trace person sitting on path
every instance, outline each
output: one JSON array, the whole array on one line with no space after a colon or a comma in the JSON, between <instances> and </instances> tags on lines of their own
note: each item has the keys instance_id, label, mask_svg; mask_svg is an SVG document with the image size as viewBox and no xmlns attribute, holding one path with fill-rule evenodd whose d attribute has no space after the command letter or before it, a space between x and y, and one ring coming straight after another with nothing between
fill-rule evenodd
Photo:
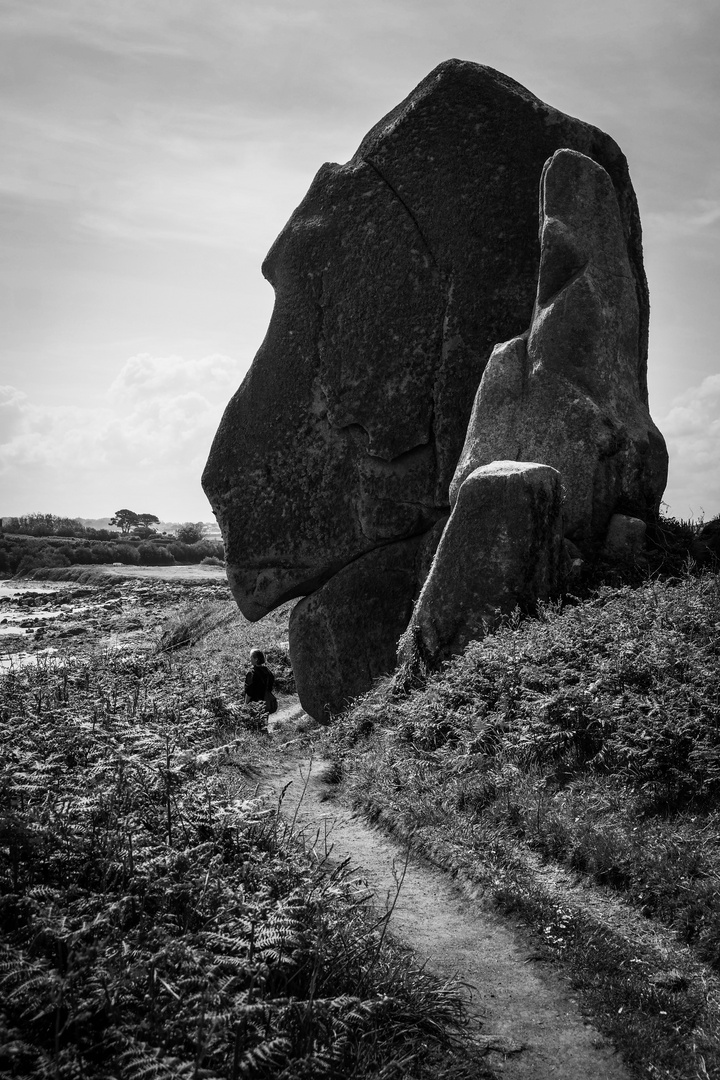
<instances>
[{"instance_id":1,"label":"person sitting on path","mask_svg":"<svg viewBox=\"0 0 720 1080\"><path fill-rule=\"evenodd\" d=\"M245 676L245 702L264 702L269 713L278 708L272 692L275 680L273 674L265 665L265 656L261 649L253 649L250 654L250 659L252 666Z\"/></svg>"}]
</instances>

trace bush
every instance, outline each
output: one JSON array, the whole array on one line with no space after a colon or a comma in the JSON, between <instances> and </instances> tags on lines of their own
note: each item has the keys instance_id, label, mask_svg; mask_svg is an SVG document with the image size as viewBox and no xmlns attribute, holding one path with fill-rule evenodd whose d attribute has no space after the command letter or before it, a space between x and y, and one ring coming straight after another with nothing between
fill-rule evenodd
<instances>
[{"instance_id":1,"label":"bush","mask_svg":"<svg viewBox=\"0 0 720 1080\"><path fill-rule=\"evenodd\" d=\"M214 558L224 561L224 547L222 542L205 539L193 544L187 544L177 540L167 547L178 563L192 564L199 563L205 558Z\"/></svg>"},{"instance_id":2,"label":"bush","mask_svg":"<svg viewBox=\"0 0 720 1080\"><path fill-rule=\"evenodd\" d=\"M94 563L99 564L108 564L114 561L111 548L108 546L100 544L94 544L91 549L92 558Z\"/></svg>"},{"instance_id":3,"label":"bush","mask_svg":"<svg viewBox=\"0 0 720 1080\"><path fill-rule=\"evenodd\" d=\"M177 540L185 544L191 545L203 540L205 526L202 522L184 522L176 531Z\"/></svg>"},{"instance_id":4,"label":"bush","mask_svg":"<svg viewBox=\"0 0 720 1080\"><path fill-rule=\"evenodd\" d=\"M91 564L95 561L91 549L87 546L80 546L82 547L68 548L67 555L73 564Z\"/></svg>"},{"instance_id":5,"label":"bush","mask_svg":"<svg viewBox=\"0 0 720 1080\"><path fill-rule=\"evenodd\" d=\"M167 547L158 545L148 541L142 541L138 548L139 559L141 564L146 565L172 565L176 562L171 550Z\"/></svg>"},{"instance_id":6,"label":"bush","mask_svg":"<svg viewBox=\"0 0 720 1080\"><path fill-rule=\"evenodd\" d=\"M48 567L66 567L71 565L70 560L63 554L47 546L38 547L23 554L15 570L16 573L22 575L33 569Z\"/></svg>"},{"instance_id":7,"label":"bush","mask_svg":"<svg viewBox=\"0 0 720 1080\"><path fill-rule=\"evenodd\" d=\"M688 561L695 558L697 537L701 527L701 523L689 520L684 520L662 515L657 522L649 525L647 535L650 567L664 574L680 574Z\"/></svg>"},{"instance_id":8,"label":"bush","mask_svg":"<svg viewBox=\"0 0 720 1080\"><path fill-rule=\"evenodd\" d=\"M139 565L141 560L140 554L138 550L134 545L127 543L118 543L111 546L112 558L112 562L120 562L126 565Z\"/></svg>"},{"instance_id":9,"label":"bush","mask_svg":"<svg viewBox=\"0 0 720 1080\"><path fill-rule=\"evenodd\" d=\"M224 561L225 555L224 544L219 540L204 539L192 547L197 551L199 561L204 557L215 557Z\"/></svg>"}]
</instances>

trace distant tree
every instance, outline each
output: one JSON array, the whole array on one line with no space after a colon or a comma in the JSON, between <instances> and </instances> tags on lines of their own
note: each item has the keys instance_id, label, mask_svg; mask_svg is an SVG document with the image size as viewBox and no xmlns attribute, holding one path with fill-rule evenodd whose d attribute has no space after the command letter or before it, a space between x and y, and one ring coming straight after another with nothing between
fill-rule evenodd
<instances>
[{"instance_id":1,"label":"distant tree","mask_svg":"<svg viewBox=\"0 0 720 1080\"><path fill-rule=\"evenodd\" d=\"M153 514L144 513L137 515L138 523L147 528L154 524L159 524L159 518Z\"/></svg>"},{"instance_id":2,"label":"distant tree","mask_svg":"<svg viewBox=\"0 0 720 1080\"><path fill-rule=\"evenodd\" d=\"M109 525L119 527L122 534L126 535L139 524L139 516L134 512L128 509L122 509L115 512L114 516L110 520Z\"/></svg>"},{"instance_id":3,"label":"distant tree","mask_svg":"<svg viewBox=\"0 0 720 1080\"><path fill-rule=\"evenodd\" d=\"M155 535L156 530L150 527L153 524L159 524L159 518L152 514L145 513L136 515L137 519L136 524L132 532L132 536L142 539L147 539Z\"/></svg>"},{"instance_id":4,"label":"distant tree","mask_svg":"<svg viewBox=\"0 0 720 1080\"><path fill-rule=\"evenodd\" d=\"M177 539L184 543L189 544L197 543L204 538L205 526L203 522L185 522L177 529L176 533Z\"/></svg>"}]
</instances>

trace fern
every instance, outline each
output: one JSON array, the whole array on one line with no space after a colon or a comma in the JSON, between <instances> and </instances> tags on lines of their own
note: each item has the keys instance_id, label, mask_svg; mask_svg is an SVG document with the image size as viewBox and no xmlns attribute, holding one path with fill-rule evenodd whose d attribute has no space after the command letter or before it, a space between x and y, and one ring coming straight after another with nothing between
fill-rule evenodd
<instances>
[{"instance_id":1,"label":"fern","mask_svg":"<svg viewBox=\"0 0 720 1080\"><path fill-rule=\"evenodd\" d=\"M205 671L166 655L117 658L99 653L91 664L72 660L0 677L0 903L2 912L0 1029L9 1035L0 1050L0 1075L37 1077L76 1076L89 1080L110 1078L271 1076L373 1075L381 1058L402 1060L410 1033L432 1030L421 1011L448 1018L441 1000L412 995L410 969L382 963L368 982L366 969L377 951L377 935L361 894L342 868L327 876L277 828L276 811L255 799L229 800L213 753L216 727L212 704L217 684ZM349 993L362 982L380 1004L361 1006ZM399 981L405 988L403 1006L391 988ZM433 1036L440 1045L447 1037L438 1025Z\"/></svg>"}]
</instances>

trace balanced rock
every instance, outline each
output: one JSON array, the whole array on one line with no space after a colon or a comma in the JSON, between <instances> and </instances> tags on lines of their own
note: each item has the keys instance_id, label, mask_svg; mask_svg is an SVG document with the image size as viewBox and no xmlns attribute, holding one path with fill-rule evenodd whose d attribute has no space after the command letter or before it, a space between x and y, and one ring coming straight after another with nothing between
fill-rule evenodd
<instances>
[{"instance_id":1,"label":"balanced rock","mask_svg":"<svg viewBox=\"0 0 720 1080\"><path fill-rule=\"evenodd\" d=\"M541 255L535 308L528 332L496 347L479 386L465 443L451 488L452 503L466 477L479 466L502 457L541 462L554 467L562 474L566 535L584 551L601 546L612 516L618 506L643 522L656 517L667 476L666 447L648 412L644 362L637 346L642 324L642 306L628 253L618 201L609 174L588 156L562 148L546 163L541 182Z\"/></svg>"},{"instance_id":2,"label":"balanced rock","mask_svg":"<svg viewBox=\"0 0 720 1080\"><path fill-rule=\"evenodd\" d=\"M370 131L350 163L323 166L265 260L263 271L275 288L276 301L268 333L243 384L225 411L202 481L223 532L230 586L244 615L255 620L288 599L314 593L345 567L381 548L420 535L437 536L436 526L449 512L449 488L463 444L475 394L494 344L520 332L531 319L538 272L537 191L544 163L559 147L572 147L602 164L614 184L627 260L639 306L634 362L640 383L645 375L648 304L636 203L624 156L612 139L594 127L552 109L508 77L481 65L453 60L440 65L408 97ZM398 623L394 617L365 627L362 644L343 654L338 640L336 679L354 686L355 650L389 654ZM291 654L299 682L307 687L322 676L325 659L319 650L300 648L298 633ZM407 602L414 600L423 582L407 574Z\"/></svg>"},{"instance_id":3,"label":"balanced rock","mask_svg":"<svg viewBox=\"0 0 720 1080\"><path fill-rule=\"evenodd\" d=\"M562 587L565 556L563 538L560 473L544 464L497 461L474 470L462 483L407 630L399 642L398 661L414 670L421 664L432 669L495 626L500 618L518 608L522 611L534 610L538 600L555 596Z\"/></svg>"}]
</instances>

